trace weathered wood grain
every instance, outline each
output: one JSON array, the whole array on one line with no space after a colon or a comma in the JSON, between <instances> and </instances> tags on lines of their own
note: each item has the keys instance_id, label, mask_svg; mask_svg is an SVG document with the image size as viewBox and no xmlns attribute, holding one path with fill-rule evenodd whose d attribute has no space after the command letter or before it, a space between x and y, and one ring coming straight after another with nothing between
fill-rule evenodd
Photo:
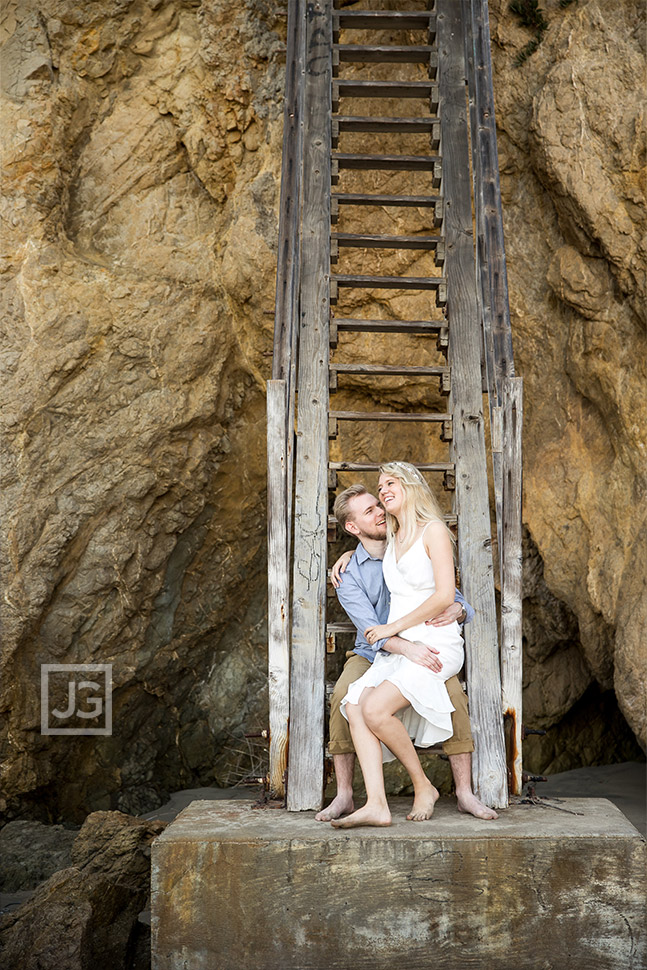
<instances>
[{"instance_id":1,"label":"weathered wood grain","mask_svg":"<svg viewBox=\"0 0 647 970\"><path fill-rule=\"evenodd\" d=\"M288 482L285 428L287 419L287 385L285 380L267 381L267 471L268 493L267 525L268 529L268 664L270 741L269 754L269 790L272 797L283 798L285 794L284 777L287 765L289 710L289 641L289 575L287 549L288 545L287 494Z\"/></svg>"},{"instance_id":2,"label":"weathered wood grain","mask_svg":"<svg viewBox=\"0 0 647 970\"><path fill-rule=\"evenodd\" d=\"M507 754L510 788L513 794L520 794L522 789L522 529L522 454L523 378L504 378L503 385L502 428L503 432L502 475L503 539L501 581L501 656L502 700L504 717L510 721L506 733L508 745Z\"/></svg>"},{"instance_id":3,"label":"weathered wood grain","mask_svg":"<svg viewBox=\"0 0 647 970\"><path fill-rule=\"evenodd\" d=\"M434 94L434 84L430 81L413 81L409 82L336 79L333 84L333 100L335 101L342 97L359 98L405 98L409 99L414 98L428 99Z\"/></svg>"},{"instance_id":4,"label":"weathered wood grain","mask_svg":"<svg viewBox=\"0 0 647 970\"><path fill-rule=\"evenodd\" d=\"M479 304L482 317L484 356L490 413L493 477L497 525L501 590L501 648L503 709L506 719L507 753L510 783L514 794L521 791L522 758L521 751L521 712L522 678L521 625L522 621L521 560L522 485L521 468L522 384L515 381L500 190L488 10L485 0L462 0L471 120L475 215L477 238L476 250Z\"/></svg>"},{"instance_id":5,"label":"weathered wood grain","mask_svg":"<svg viewBox=\"0 0 647 970\"><path fill-rule=\"evenodd\" d=\"M399 207L434 207L440 203L441 199L440 195L388 195L353 193L333 193L332 200L338 204Z\"/></svg>"},{"instance_id":6,"label":"weathered wood grain","mask_svg":"<svg viewBox=\"0 0 647 970\"><path fill-rule=\"evenodd\" d=\"M480 334L478 325L474 261L467 122L465 99L463 41L460 5L450 0L438 0L439 83L440 87L444 185L446 201L444 226L449 327L449 357L452 370L451 400L454 419L453 456L456 463L456 510L459 516L458 545L464 595L476 610L475 620L465 628L466 654L472 728L474 737L473 782L479 797L492 807L507 806L506 764L501 705L499 655L493 573L480 371Z\"/></svg>"},{"instance_id":7,"label":"weathered wood grain","mask_svg":"<svg viewBox=\"0 0 647 970\"><path fill-rule=\"evenodd\" d=\"M510 321L502 211L498 165L498 158L490 41L488 6L484 0L462 0L471 115L472 153L475 193L476 248L480 306L482 315L485 365L489 399L491 425L495 439L500 440L501 427L497 427L501 414L503 379L515 374ZM502 475L500 450L493 447L492 457L500 567L502 543Z\"/></svg>"},{"instance_id":8,"label":"weathered wood grain","mask_svg":"<svg viewBox=\"0 0 647 970\"><path fill-rule=\"evenodd\" d=\"M330 411L330 417L337 420L368 421L418 422L443 422L451 420L451 414L447 413L422 412L418 413L346 411Z\"/></svg>"},{"instance_id":9,"label":"weathered wood grain","mask_svg":"<svg viewBox=\"0 0 647 970\"><path fill-rule=\"evenodd\" d=\"M335 29L358 29L367 30L371 29L386 30L432 30L435 18L432 11L382 11L358 10L352 11L335 12Z\"/></svg>"},{"instance_id":10,"label":"weathered wood grain","mask_svg":"<svg viewBox=\"0 0 647 970\"><path fill-rule=\"evenodd\" d=\"M285 510L287 525L286 552L286 569L290 559L293 482L295 401L296 392L299 315L301 212L302 198L303 114L305 47L305 0L288 0L286 65L286 76L280 200L273 358L272 378L286 380L287 415L284 430L285 438L287 494Z\"/></svg>"},{"instance_id":11,"label":"weathered wood grain","mask_svg":"<svg viewBox=\"0 0 647 970\"><path fill-rule=\"evenodd\" d=\"M339 62L362 63L428 63L436 49L430 45L368 45L338 44L333 46L333 57L336 53Z\"/></svg>"},{"instance_id":12,"label":"weathered wood grain","mask_svg":"<svg viewBox=\"0 0 647 970\"><path fill-rule=\"evenodd\" d=\"M377 170L424 172L433 171L440 161L440 157L436 155L423 156L398 154L394 155L362 154L346 153L335 152L332 160L342 169L372 171Z\"/></svg>"},{"instance_id":13,"label":"weathered wood grain","mask_svg":"<svg viewBox=\"0 0 647 970\"><path fill-rule=\"evenodd\" d=\"M445 319L435 321L431 320L378 320L343 318L334 318L334 323L336 330L350 332L374 332L395 333L436 336L440 330L446 328L447 323Z\"/></svg>"},{"instance_id":14,"label":"weathered wood grain","mask_svg":"<svg viewBox=\"0 0 647 970\"><path fill-rule=\"evenodd\" d=\"M414 249L434 251L443 239L437 235L422 235L418 236L373 234L342 233L332 233L332 239L342 248L375 248L398 249Z\"/></svg>"},{"instance_id":15,"label":"weathered wood grain","mask_svg":"<svg viewBox=\"0 0 647 970\"><path fill-rule=\"evenodd\" d=\"M287 805L291 812L321 807L323 788L327 481L327 429L329 353L328 332L329 313L330 153L331 44L332 0L317 0L308 4L304 109L304 152L301 269L301 289L295 501L289 763Z\"/></svg>"},{"instance_id":16,"label":"weathered wood grain","mask_svg":"<svg viewBox=\"0 0 647 970\"><path fill-rule=\"evenodd\" d=\"M399 277L369 276L353 274L334 274L331 278L339 287L356 288L362 288L415 290L438 289L446 283L445 277Z\"/></svg>"}]
</instances>

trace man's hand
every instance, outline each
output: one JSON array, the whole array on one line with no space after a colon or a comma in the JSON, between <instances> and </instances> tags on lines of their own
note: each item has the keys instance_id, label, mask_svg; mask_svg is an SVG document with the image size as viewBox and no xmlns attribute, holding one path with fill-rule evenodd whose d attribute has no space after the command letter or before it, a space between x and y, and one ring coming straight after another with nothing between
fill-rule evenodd
<instances>
[{"instance_id":1,"label":"man's hand","mask_svg":"<svg viewBox=\"0 0 647 970\"><path fill-rule=\"evenodd\" d=\"M354 550L349 550L341 555L331 568L331 580L332 584L335 589L339 587L342 581L342 575L354 553Z\"/></svg>"},{"instance_id":2,"label":"man's hand","mask_svg":"<svg viewBox=\"0 0 647 970\"><path fill-rule=\"evenodd\" d=\"M402 654L413 662L429 669L435 672L440 672L443 666L437 656L438 650L419 641L409 642L407 646L402 648Z\"/></svg>"},{"instance_id":3,"label":"man's hand","mask_svg":"<svg viewBox=\"0 0 647 970\"><path fill-rule=\"evenodd\" d=\"M426 625L431 625L437 627L448 625L456 621L462 623L465 618L465 614L464 607L459 602L454 602L445 610L434 618L426 621Z\"/></svg>"}]
</instances>

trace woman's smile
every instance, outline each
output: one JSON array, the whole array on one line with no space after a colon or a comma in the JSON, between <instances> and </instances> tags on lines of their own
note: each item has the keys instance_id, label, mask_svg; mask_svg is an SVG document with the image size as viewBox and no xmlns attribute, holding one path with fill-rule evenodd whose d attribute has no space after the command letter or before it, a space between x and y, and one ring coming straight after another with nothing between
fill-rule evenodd
<instances>
[{"instance_id":1,"label":"woman's smile","mask_svg":"<svg viewBox=\"0 0 647 970\"><path fill-rule=\"evenodd\" d=\"M378 494L381 502L385 509L395 515L400 508L403 500L403 490L401 484L398 479L390 476L381 476L379 481Z\"/></svg>"}]
</instances>

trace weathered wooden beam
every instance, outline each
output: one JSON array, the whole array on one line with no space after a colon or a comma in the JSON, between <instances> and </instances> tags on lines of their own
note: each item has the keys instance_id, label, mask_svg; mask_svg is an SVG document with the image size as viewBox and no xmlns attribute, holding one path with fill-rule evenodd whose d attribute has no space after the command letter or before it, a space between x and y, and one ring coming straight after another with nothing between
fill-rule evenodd
<instances>
[{"instance_id":1,"label":"weathered wooden beam","mask_svg":"<svg viewBox=\"0 0 647 970\"><path fill-rule=\"evenodd\" d=\"M483 236L493 343L494 382L498 393L497 404L501 404L503 378L515 376L511 332L499 173L488 7L487 0L471 0L471 34L474 62L474 95L477 124L473 134L475 140L480 191L477 203L478 236Z\"/></svg>"},{"instance_id":2,"label":"weathered wooden beam","mask_svg":"<svg viewBox=\"0 0 647 970\"><path fill-rule=\"evenodd\" d=\"M462 0L462 7L471 121L472 153L475 192L476 252L480 308L482 316L484 352L493 446L492 457L500 570L502 566L501 558L503 511L502 506L501 425L502 386L505 378L515 376L511 332L499 173L488 8L487 0Z\"/></svg>"},{"instance_id":3,"label":"weathered wooden beam","mask_svg":"<svg viewBox=\"0 0 647 970\"><path fill-rule=\"evenodd\" d=\"M480 381L480 337L477 313L465 89L465 69L460 5L450 0L438 0L439 81L441 102L442 146L446 203L443 233L446 239L447 304L449 323L449 358L452 370L453 436L453 456L456 463L456 508L459 518L459 559L465 596L476 609L475 620L465 628L466 664L470 698L470 712L475 745L473 760L473 784L480 798L491 807L507 807L507 788L498 643L491 544L483 414Z\"/></svg>"},{"instance_id":4,"label":"weathered wooden beam","mask_svg":"<svg viewBox=\"0 0 647 970\"><path fill-rule=\"evenodd\" d=\"M482 367L485 377L483 391L487 393L490 416L490 436L494 495L497 531L497 547L499 559L499 573L501 568L502 534L501 441L500 401L496 386L493 335L491 319L491 296L489 288L486 243L484 227L483 192L481 183L482 171L482 161L479 111L481 107L480 87L483 79L481 70L477 78L474 56L474 35L473 14L471 0L461 0L468 98L470 118L470 145L471 149L476 233L476 244L475 249L478 311L482 329L481 338Z\"/></svg>"},{"instance_id":5,"label":"weathered wooden beam","mask_svg":"<svg viewBox=\"0 0 647 970\"><path fill-rule=\"evenodd\" d=\"M272 380L267 382L267 487L268 498L267 519L268 541L268 663L270 740L269 757L269 790L272 797L281 798L285 796L285 773L287 765L289 711L289 594L287 497L288 489L286 437L285 432L287 417L287 385L285 380Z\"/></svg>"},{"instance_id":6,"label":"weathered wooden beam","mask_svg":"<svg viewBox=\"0 0 647 970\"><path fill-rule=\"evenodd\" d=\"M331 56L332 0L313 0L307 8L304 120L304 155L301 266L301 286L295 503L290 718L290 737L287 806L290 811L317 809L322 805L324 777L323 768L325 648L328 386L329 354L328 329L330 310L329 296Z\"/></svg>"},{"instance_id":7,"label":"weathered wooden beam","mask_svg":"<svg viewBox=\"0 0 647 970\"><path fill-rule=\"evenodd\" d=\"M287 490L286 509L288 527L286 546L286 556L289 564L290 556L293 485L295 400L296 391L299 320L300 263L303 148L303 112L305 56L305 32L306 0L288 0L288 10L284 115L277 271L273 358L273 378L286 380L287 410L285 426Z\"/></svg>"},{"instance_id":8,"label":"weathered wooden beam","mask_svg":"<svg viewBox=\"0 0 647 970\"><path fill-rule=\"evenodd\" d=\"M504 378L502 388L503 394L502 417L503 441L502 463L503 507L501 593L501 641L502 699L506 730L508 774L510 789L513 794L520 794L522 789L522 528L522 448L523 378Z\"/></svg>"},{"instance_id":9,"label":"weathered wooden beam","mask_svg":"<svg viewBox=\"0 0 647 970\"><path fill-rule=\"evenodd\" d=\"M273 360L273 379L282 379L288 382L288 402L291 395L295 378L295 352L298 329L299 273L303 139L303 82L305 47L305 0L288 0L288 35L286 55L286 76L280 200L279 205L279 228Z\"/></svg>"}]
</instances>

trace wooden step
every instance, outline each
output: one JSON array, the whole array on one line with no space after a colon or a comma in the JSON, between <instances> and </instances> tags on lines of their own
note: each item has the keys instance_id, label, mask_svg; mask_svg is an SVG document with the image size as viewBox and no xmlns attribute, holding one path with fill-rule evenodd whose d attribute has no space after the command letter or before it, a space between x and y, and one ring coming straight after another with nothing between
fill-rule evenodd
<instances>
[{"instance_id":1,"label":"wooden step","mask_svg":"<svg viewBox=\"0 0 647 970\"><path fill-rule=\"evenodd\" d=\"M391 133L418 134L429 134L431 151L437 151L440 144L440 120L432 118L415 118L355 116L340 116L332 120L331 133L333 150L338 147L340 133L345 132L357 132L387 134Z\"/></svg>"},{"instance_id":2,"label":"wooden step","mask_svg":"<svg viewBox=\"0 0 647 970\"><path fill-rule=\"evenodd\" d=\"M356 628L351 621L339 621L337 622L328 622L326 625L326 634L352 633L357 633Z\"/></svg>"},{"instance_id":3,"label":"wooden step","mask_svg":"<svg viewBox=\"0 0 647 970\"><path fill-rule=\"evenodd\" d=\"M332 83L332 112L338 112L340 98L362 98L375 99L380 98L397 99L421 99L428 100L430 113L434 116L437 112L439 100L438 86L431 81L413 81L409 82L368 80L334 79Z\"/></svg>"},{"instance_id":4,"label":"wooden step","mask_svg":"<svg viewBox=\"0 0 647 970\"><path fill-rule=\"evenodd\" d=\"M435 47L428 45L370 45L334 44L332 53L333 75L336 76L336 72L340 63L418 63L427 64L430 78L435 79L437 71L438 55Z\"/></svg>"},{"instance_id":5,"label":"wooden step","mask_svg":"<svg viewBox=\"0 0 647 970\"><path fill-rule=\"evenodd\" d=\"M338 302L338 291L340 287L353 288L419 290L435 290L437 306L445 306L447 298L446 278L442 277L393 277L369 276L350 274L335 274L330 276L330 302L332 306Z\"/></svg>"},{"instance_id":6,"label":"wooden step","mask_svg":"<svg viewBox=\"0 0 647 970\"><path fill-rule=\"evenodd\" d=\"M433 195L390 195L351 193L331 193L331 223L336 224L339 217L339 205L394 207L406 207L428 208L433 210L433 221L434 227L438 228L442 225L444 204L441 196Z\"/></svg>"},{"instance_id":7,"label":"wooden step","mask_svg":"<svg viewBox=\"0 0 647 970\"><path fill-rule=\"evenodd\" d=\"M368 172L372 171L413 172L436 172L436 165L440 170L440 155L359 155L352 152L332 152L332 179L339 173L339 168L344 168Z\"/></svg>"},{"instance_id":8,"label":"wooden step","mask_svg":"<svg viewBox=\"0 0 647 970\"><path fill-rule=\"evenodd\" d=\"M402 335L408 335L437 336L437 349L447 356L448 342L448 328L446 320L426 321L381 320L338 318L332 317L330 321L330 347L336 347L338 340L338 332L373 333L387 333Z\"/></svg>"},{"instance_id":9,"label":"wooden step","mask_svg":"<svg viewBox=\"0 0 647 970\"><path fill-rule=\"evenodd\" d=\"M444 241L443 236L397 236L374 234L332 233L330 238L337 242L339 247L350 248L371 248L436 250Z\"/></svg>"},{"instance_id":10,"label":"wooden step","mask_svg":"<svg viewBox=\"0 0 647 970\"><path fill-rule=\"evenodd\" d=\"M329 364L329 388L332 393L338 388L338 374L351 374L367 376L395 376L418 377L440 377L440 393L446 395L450 393L450 368L446 366L438 366L374 364Z\"/></svg>"},{"instance_id":11,"label":"wooden step","mask_svg":"<svg viewBox=\"0 0 647 970\"><path fill-rule=\"evenodd\" d=\"M336 331L376 333L392 333L414 335L435 335L441 330L447 328L447 320L379 320L348 318L333 318L330 323Z\"/></svg>"},{"instance_id":12,"label":"wooden step","mask_svg":"<svg viewBox=\"0 0 647 970\"><path fill-rule=\"evenodd\" d=\"M438 423L451 422L451 414L440 412L386 412L370 411L329 411L329 418L336 421L402 422L425 422Z\"/></svg>"},{"instance_id":13,"label":"wooden step","mask_svg":"<svg viewBox=\"0 0 647 970\"><path fill-rule=\"evenodd\" d=\"M335 185L339 182L339 169L367 171L395 171L428 172L432 175L432 185L435 189L440 187L442 179L442 168L440 156L436 155L425 156L409 155L383 155L344 153L334 152L332 156L331 165L331 184Z\"/></svg>"},{"instance_id":14,"label":"wooden step","mask_svg":"<svg viewBox=\"0 0 647 970\"><path fill-rule=\"evenodd\" d=\"M440 155L383 155L334 152L332 156L333 164L337 163L339 168L358 170L387 170L410 171L430 171L442 161Z\"/></svg>"},{"instance_id":15,"label":"wooden step","mask_svg":"<svg viewBox=\"0 0 647 970\"><path fill-rule=\"evenodd\" d=\"M400 412L329 411L328 418L328 439L336 439L338 432L338 421L367 422L410 423L436 423L441 425L440 441L450 442L453 436L452 417L449 413L429 412L406 413Z\"/></svg>"},{"instance_id":16,"label":"wooden step","mask_svg":"<svg viewBox=\"0 0 647 970\"><path fill-rule=\"evenodd\" d=\"M383 132L418 134L431 132L440 123L438 119L430 118L386 117L356 116L338 116L332 123L338 127L339 131L364 132L378 133Z\"/></svg>"},{"instance_id":17,"label":"wooden step","mask_svg":"<svg viewBox=\"0 0 647 970\"><path fill-rule=\"evenodd\" d=\"M333 19L339 22L340 28L355 29L402 29L413 30L426 28L430 20L434 20L436 15L433 9L422 11L357 10L353 11L338 9L336 6L333 10Z\"/></svg>"},{"instance_id":18,"label":"wooden step","mask_svg":"<svg viewBox=\"0 0 647 970\"><path fill-rule=\"evenodd\" d=\"M383 249L402 250L419 250L436 252L435 262L439 267L444 263L445 253L444 237L438 235L430 236L395 236L376 234L331 233L330 259L332 264L337 262L339 248Z\"/></svg>"},{"instance_id":19,"label":"wooden step","mask_svg":"<svg viewBox=\"0 0 647 970\"><path fill-rule=\"evenodd\" d=\"M428 40L431 44L435 40L436 30L436 16L432 10L422 11L373 11L367 10L341 11L333 10L333 42L338 44L340 31L345 29L356 30L423 30L427 32Z\"/></svg>"},{"instance_id":20,"label":"wooden step","mask_svg":"<svg viewBox=\"0 0 647 970\"><path fill-rule=\"evenodd\" d=\"M338 205L356 205L398 207L433 207L443 202L441 195L394 195L347 193L332 193L331 200Z\"/></svg>"},{"instance_id":21,"label":"wooden step","mask_svg":"<svg viewBox=\"0 0 647 970\"><path fill-rule=\"evenodd\" d=\"M430 98L436 85L430 81L405 81L353 79L336 79L332 82L333 90L333 102L335 98L335 91L338 97L367 98L374 99L378 98L401 99L421 98L425 99Z\"/></svg>"},{"instance_id":22,"label":"wooden step","mask_svg":"<svg viewBox=\"0 0 647 970\"><path fill-rule=\"evenodd\" d=\"M379 471L381 464L341 461L341 462L328 462L328 486L332 489L337 489L337 472L357 472L360 476L367 473ZM429 464L413 462L416 468L422 472L443 473L443 486L446 491L455 491L455 464L451 462Z\"/></svg>"}]
</instances>

